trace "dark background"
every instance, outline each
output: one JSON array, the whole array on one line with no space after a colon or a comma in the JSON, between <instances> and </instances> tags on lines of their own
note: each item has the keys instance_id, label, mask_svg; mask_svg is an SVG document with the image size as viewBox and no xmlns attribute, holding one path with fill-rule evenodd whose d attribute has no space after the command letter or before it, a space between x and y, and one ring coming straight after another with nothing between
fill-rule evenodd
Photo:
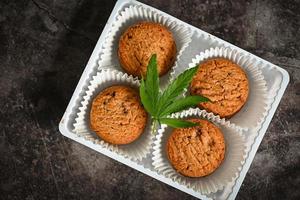
<instances>
[{"instance_id":1,"label":"dark background","mask_svg":"<svg viewBox=\"0 0 300 200\"><path fill-rule=\"evenodd\" d=\"M115 1L105 0L0 0L0 156L0 199L151 199L192 199L194 198L100 154L61 135L58 130L58 124L62 115L114 5ZM255 0L241 1L209 0L205 1L155 0L145 0L144 2L255 54L287 70L290 75L290 82L247 175L236 199L300 199L300 80L300 2L287 0Z\"/></svg>"}]
</instances>

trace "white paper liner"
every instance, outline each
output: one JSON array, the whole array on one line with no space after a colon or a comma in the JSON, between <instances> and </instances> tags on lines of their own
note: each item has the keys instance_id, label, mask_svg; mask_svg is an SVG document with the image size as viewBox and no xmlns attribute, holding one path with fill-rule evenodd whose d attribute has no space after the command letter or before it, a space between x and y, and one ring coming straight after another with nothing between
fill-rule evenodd
<instances>
[{"instance_id":1,"label":"white paper liner","mask_svg":"<svg viewBox=\"0 0 300 200\"><path fill-rule=\"evenodd\" d=\"M194 30L192 33L191 39L192 41L185 50L182 54L174 69L171 74L171 80L175 79L179 74L186 70L190 62L193 55L197 55L199 52L204 51L209 48L211 48L220 47L224 45L219 41L215 39L215 37L206 33L201 32Z\"/></svg>"},{"instance_id":2,"label":"white paper liner","mask_svg":"<svg viewBox=\"0 0 300 200\"><path fill-rule=\"evenodd\" d=\"M191 34L189 29L182 24L177 22L173 19L167 16L163 13L157 11L151 8L146 8L140 5L131 5L124 8L116 17L112 24L112 27L105 40L103 47L103 54L101 54L100 59L98 63L100 68L110 68L113 66L119 66L114 69L124 72L124 71L120 66L118 56L118 47L119 39L122 33L128 28L132 25L138 22L143 21L150 21L162 24L163 25L168 28L168 30L172 32L176 44L177 50L176 60L175 61L174 66L176 66L179 58L185 49L191 41ZM170 78L170 74L175 70L173 66L168 73L161 78L160 85L164 87L168 83Z\"/></svg>"},{"instance_id":3,"label":"white paper liner","mask_svg":"<svg viewBox=\"0 0 300 200\"><path fill-rule=\"evenodd\" d=\"M272 79L272 84L267 84L267 90L268 94L267 96L268 100L268 104L266 109L268 113L269 112L275 99L278 94L279 88L280 90L280 85L282 81L282 76L281 72L279 72L277 68L274 67L274 65L271 65L267 63L260 61L258 64L260 69L262 70L262 73L266 75L267 74L265 77L266 82L271 82L271 81L267 79ZM249 144L250 145L254 144L256 139L257 139L258 135L257 133L259 132L262 127L262 125L264 121L260 121L262 122L254 129L249 130L246 134L246 138Z\"/></svg>"},{"instance_id":4,"label":"white paper liner","mask_svg":"<svg viewBox=\"0 0 300 200\"><path fill-rule=\"evenodd\" d=\"M166 151L166 143L173 129L164 125L161 126L155 138L152 156L152 163L155 169L160 173L178 183L203 194L208 194L222 189L228 183L236 179L244 163L246 155L246 148L244 138L240 130L233 124L219 117L198 108L195 109L191 108L191 109L170 115L174 118L191 118L196 117L206 119L212 122L222 130L225 140L226 147L224 160L220 166L211 174L207 176L199 178L192 178L186 177L178 173L171 165L168 159Z\"/></svg>"},{"instance_id":5,"label":"white paper liner","mask_svg":"<svg viewBox=\"0 0 300 200\"><path fill-rule=\"evenodd\" d=\"M80 104L79 110L76 115L73 132L77 134L78 136L83 137L87 140L97 144L109 150L124 156L133 160L140 160L145 157L150 151L151 146L153 139L153 134L151 134L151 120L149 115L148 117L148 121L145 129L141 136L135 141L129 144L123 145L113 145L108 143L104 141L94 132L90 129L89 124L89 115L91 107L92 100L103 90L108 87L119 84L123 85L127 85L137 89L140 85L139 80L121 72L113 70L102 70L93 77L88 86L83 97L83 99Z\"/></svg>"},{"instance_id":6,"label":"white paper liner","mask_svg":"<svg viewBox=\"0 0 300 200\"><path fill-rule=\"evenodd\" d=\"M259 67L262 64L255 60L254 58L251 60L249 56L228 47L218 47L214 48L211 48L202 52L194 58L193 58L191 63L189 64L189 68L195 66L203 61L213 58L226 58L232 61L237 64L243 68L246 74L249 81L249 93L248 98L245 104L238 113L237 113L228 120L245 130L249 130L258 126L262 123L264 119L267 114L269 101L268 96L266 82Z\"/></svg>"}]
</instances>

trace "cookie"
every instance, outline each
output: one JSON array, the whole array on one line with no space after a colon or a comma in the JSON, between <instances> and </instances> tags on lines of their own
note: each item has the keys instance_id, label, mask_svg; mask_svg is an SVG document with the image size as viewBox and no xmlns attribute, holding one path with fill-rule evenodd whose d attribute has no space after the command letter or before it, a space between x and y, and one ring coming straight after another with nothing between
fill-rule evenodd
<instances>
[{"instance_id":1,"label":"cookie","mask_svg":"<svg viewBox=\"0 0 300 200\"><path fill-rule=\"evenodd\" d=\"M167 28L162 25L158 23L148 22L141 22L131 26L124 32L120 38L119 43L118 54L120 63L122 67L127 73L132 75L141 77L141 75L145 76L146 74L148 62L153 54L156 54L157 56L158 71L160 76L166 74L173 65L176 57L176 46L175 41L171 32Z\"/></svg>"},{"instance_id":2,"label":"cookie","mask_svg":"<svg viewBox=\"0 0 300 200\"><path fill-rule=\"evenodd\" d=\"M199 65L199 69L193 78L190 87L190 91L192 95L201 95L208 98L212 101L210 102L199 103L199 107L203 108L208 111L226 118L228 118L232 116L240 110L246 102L248 97L249 91L249 85L247 77L245 73L241 67L231 61L227 59L221 58L216 58L205 61Z\"/></svg>"},{"instance_id":3,"label":"cookie","mask_svg":"<svg viewBox=\"0 0 300 200\"><path fill-rule=\"evenodd\" d=\"M212 173L219 167L223 160L225 155L225 143L223 135L219 128L212 123L206 120L200 119L189 119L188 121L194 122L198 122L201 124L198 126L187 128L180 128L174 129L167 141L167 155L173 167L181 174L185 176L192 177L201 177L206 176Z\"/></svg>"},{"instance_id":4,"label":"cookie","mask_svg":"<svg viewBox=\"0 0 300 200\"><path fill-rule=\"evenodd\" d=\"M147 121L147 114L140 101L139 94L133 89L127 86L117 85L106 88L95 97L92 103L90 114L90 128L99 136L105 141L112 144L127 144L132 142L136 140L143 132L145 128Z\"/></svg>"}]
</instances>

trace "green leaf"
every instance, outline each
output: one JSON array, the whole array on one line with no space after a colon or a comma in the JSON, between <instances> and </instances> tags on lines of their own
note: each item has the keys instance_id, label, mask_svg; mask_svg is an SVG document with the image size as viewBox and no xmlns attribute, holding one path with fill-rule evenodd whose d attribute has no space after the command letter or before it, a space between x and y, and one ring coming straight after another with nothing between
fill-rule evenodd
<instances>
[{"instance_id":1,"label":"green leaf","mask_svg":"<svg viewBox=\"0 0 300 200\"><path fill-rule=\"evenodd\" d=\"M153 54L150 59L147 68L146 79L145 83L146 91L147 92L152 104L152 107L155 108L158 100L159 92L159 80L158 75L156 54Z\"/></svg>"},{"instance_id":2,"label":"green leaf","mask_svg":"<svg viewBox=\"0 0 300 200\"><path fill-rule=\"evenodd\" d=\"M198 66L197 66L187 70L182 73L166 88L161 97L158 106L158 113L160 113L161 109L167 106L173 102L177 96L179 96L183 92L185 88L187 88L198 69Z\"/></svg>"},{"instance_id":3,"label":"green leaf","mask_svg":"<svg viewBox=\"0 0 300 200\"><path fill-rule=\"evenodd\" d=\"M143 78L142 77L140 88L139 87L141 101L148 113L151 113L149 114L153 115L154 107L152 107L152 103L150 98L146 90L145 86L145 82Z\"/></svg>"},{"instance_id":4,"label":"green leaf","mask_svg":"<svg viewBox=\"0 0 300 200\"><path fill-rule=\"evenodd\" d=\"M209 101L209 99L205 97L201 96L190 96L183 98L175 101L164 109L162 111L160 114L160 117L163 117L175 112L178 112L182 110L190 107L195 106L200 103Z\"/></svg>"},{"instance_id":5,"label":"green leaf","mask_svg":"<svg viewBox=\"0 0 300 200\"><path fill-rule=\"evenodd\" d=\"M160 123L165 124L174 128L182 128L191 127L199 125L198 123L195 123L187 121L171 118L162 118L158 121L160 121Z\"/></svg>"},{"instance_id":6,"label":"green leaf","mask_svg":"<svg viewBox=\"0 0 300 200\"><path fill-rule=\"evenodd\" d=\"M199 125L199 123L195 123L178 119L174 119L165 117L170 114L195 105L201 102L207 101L208 99L204 97L198 96L191 96L184 98L176 100L179 95L183 93L184 89L186 89L190 83L195 73L197 72L198 66L187 70L181 74L169 85L162 95L159 90L159 77L157 67L157 62L155 54L150 57L149 63L147 67L146 80L142 77L140 88L140 93L141 101L144 106L146 110L151 116L153 120L153 126L156 127L157 123L163 123L175 128L190 127Z\"/></svg>"}]
</instances>

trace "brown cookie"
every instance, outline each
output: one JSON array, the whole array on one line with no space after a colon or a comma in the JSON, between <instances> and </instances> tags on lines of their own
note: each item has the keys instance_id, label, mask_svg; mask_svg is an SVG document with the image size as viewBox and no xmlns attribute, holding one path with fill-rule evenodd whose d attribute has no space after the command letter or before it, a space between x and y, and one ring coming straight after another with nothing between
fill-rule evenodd
<instances>
[{"instance_id":1,"label":"brown cookie","mask_svg":"<svg viewBox=\"0 0 300 200\"><path fill-rule=\"evenodd\" d=\"M185 176L192 177L202 177L210 174L216 170L220 165L224 159L225 151L225 143L223 135L219 128L212 123L206 120L198 119L189 119L188 121L194 122L198 122L201 124L198 126L187 128L180 128L174 129L167 142L167 154L170 161L173 167L180 173Z\"/></svg>"},{"instance_id":2,"label":"brown cookie","mask_svg":"<svg viewBox=\"0 0 300 200\"><path fill-rule=\"evenodd\" d=\"M209 98L211 102L200 103L199 106L205 109L210 112L220 115L220 117L224 117L228 118L232 116L240 110L245 103L248 97L249 90L249 86L247 77L245 73L241 67L231 61L227 59L221 58L217 58L215 59L211 59L199 64L199 68L191 83L190 87L190 91L192 95L201 95Z\"/></svg>"},{"instance_id":3,"label":"brown cookie","mask_svg":"<svg viewBox=\"0 0 300 200\"><path fill-rule=\"evenodd\" d=\"M151 59L152 54L156 54L157 56L158 71L160 76L161 76L167 73L174 63L176 56L176 46L175 41L171 32L167 28L162 25L158 23L148 22L140 22L129 27L122 35L119 41L119 45L118 54L120 62L122 67L127 73L132 75L141 77L141 75L146 76L147 67L150 57Z\"/></svg>"},{"instance_id":4,"label":"brown cookie","mask_svg":"<svg viewBox=\"0 0 300 200\"><path fill-rule=\"evenodd\" d=\"M138 138L143 132L145 128L147 120L147 114L140 102L139 94L133 89L127 86L115 85L117 86L112 86L105 89L96 96L92 103L90 114L90 125L91 129L97 133L101 138L107 142L114 144L127 144L132 142Z\"/></svg>"}]
</instances>

